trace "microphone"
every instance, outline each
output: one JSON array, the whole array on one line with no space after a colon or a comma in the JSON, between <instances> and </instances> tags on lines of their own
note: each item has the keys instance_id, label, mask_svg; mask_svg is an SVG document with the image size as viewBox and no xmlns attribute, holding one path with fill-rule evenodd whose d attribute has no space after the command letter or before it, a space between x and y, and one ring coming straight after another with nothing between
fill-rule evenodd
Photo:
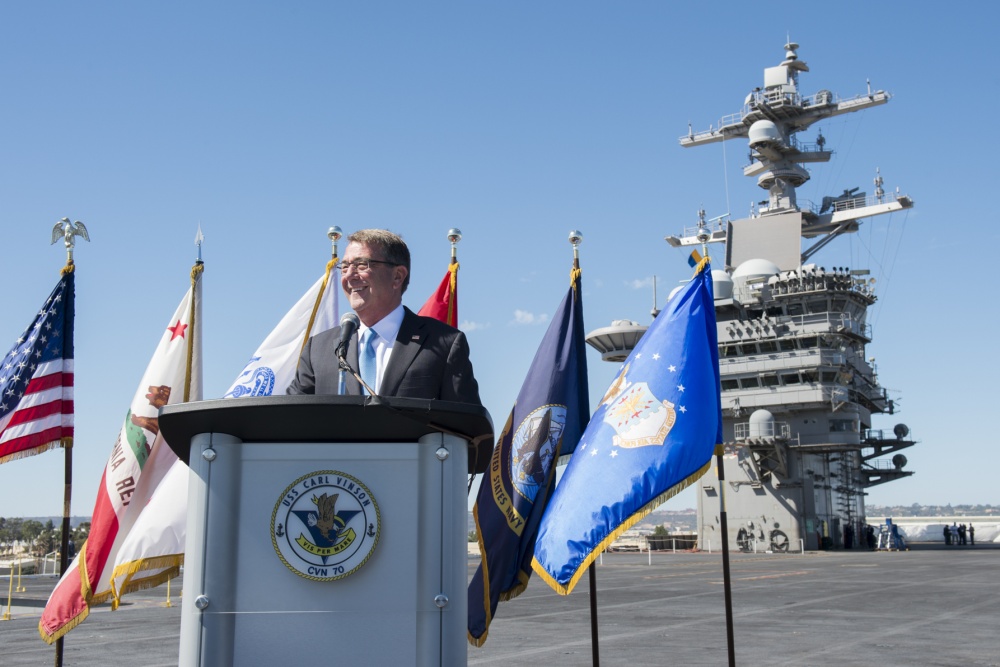
<instances>
[{"instance_id":1,"label":"microphone","mask_svg":"<svg viewBox=\"0 0 1000 667\"><path fill-rule=\"evenodd\" d=\"M338 394L343 396L346 392L345 381L345 373L349 373L362 385L366 388L372 397L371 401L378 401L374 391L368 386L357 372L351 367L346 358L349 342L356 333L360 325L359 317L351 311L343 315L340 322L340 336L336 351L340 371L338 385Z\"/></svg>"},{"instance_id":2,"label":"microphone","mask_svg":"<svg viewBox=\"0 0 1000 667\"><path fill-rule=\"evenodd\" d=\"M336 355L341 361L345 360L346 355L349 342L356 332L360 325L359 317L354 312L347 312L341 317L340 324L340 335L339 342L336 349Z\"/></svg>"}]
</instances>

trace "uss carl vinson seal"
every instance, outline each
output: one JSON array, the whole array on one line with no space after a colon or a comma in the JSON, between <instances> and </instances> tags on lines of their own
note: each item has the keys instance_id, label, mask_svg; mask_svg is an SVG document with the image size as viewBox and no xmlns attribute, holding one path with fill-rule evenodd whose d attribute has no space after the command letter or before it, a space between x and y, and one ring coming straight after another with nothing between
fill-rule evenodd
<instances>
[{"instance_id":1,"label":"uss carl vinson seal","mask_svg":"<svg viewBox=\"0 0 1000 667\"><path fill-rule=\"evenodd\" d=\"M347 577L359 569L371 556L378 542L380 533L380 514L377 502L369 489L356 478L343 472L332 470L321 470L304 475L287 487L276 502L271 521L272 544L281 561L297 575L316 581L331 581Z\"/></svg>"}]
</instances>

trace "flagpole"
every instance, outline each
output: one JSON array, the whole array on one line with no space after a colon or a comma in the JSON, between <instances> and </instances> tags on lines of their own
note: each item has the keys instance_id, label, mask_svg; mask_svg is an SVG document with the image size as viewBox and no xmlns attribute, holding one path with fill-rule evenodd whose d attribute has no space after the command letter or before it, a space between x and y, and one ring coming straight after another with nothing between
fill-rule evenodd
<instances>
[{"instance_id":1,"label":"flagpole","mask_svg":"<svg viewBox=\"0 0 1000 667\"><path fill-rule=\"evenodd\" d=\"M590 591L590 607L592 655L592 663L594 667L599 667L599 647L597 605L596 568L595 562L591 562L588 571L588 576ZM574 230L569 233L568 239L573 247L573 271L580 271L579 252L579 246L583 240L583 234L578 230Z\"/></svg>"},{"instance_id":2,"label":"flagpole","mask_svg":"<svg viewBox=\"0 0 1000 667\"><path fill-rule=\"evenodd\" d=\"M462 238L461 230L457 228L449 229L447 238L451 244L451 257L450 264L457 264L457 244Z\"/></svg>"},{"instance_id":3,"label":"flagpole","mask_svg":"<svg viewBox=\"0 0 1000 667\"><path fill-rule=\"evenodd\" d=\"M69 565L69 539L71 516L72 478L72 439L64 439L63 443L64 455L64 490L63 513L60 550L60 578L65 574ZM75 245L75 237L80 236L89 242L89 236L86 228L80 220L72 223L65 217L56 223L53 232L52 244L59 240L60 232L63 239L67 254L66 264L61 271L62 276L75 272L73 253ZM62 667L63 661L63 636L56 641L54 661L55 667Z\"/></svg>"},{"instance_id":4,"label":"flagpole","mask_svg":"<svg viewBox=\"0 0 1000 667\"><path fill-rule=\"evenodd\" d=\"M719 485L720 511L720 523L724 580L724 598L725 602L728 663L729 667L735 667L734 629L733 624L731 578L729 554L728 523L725 502L724 448L721 444L717 442L716 457ZM704 224L704 211L700 211L699 229L696 238L701 242L703 257L709 257L708 246L709 234ZM703 270L711 270L709 265Z\"/></svg>"},{"instance_id":5,"label":"flagpole","mask_svg":"<svg viewBox=\"0 0 1000 667\"><path fill-rule=\"evenodd\" d=\"M458 326L457 311L457 272L459 268L457 257L457 244L462 238L461 230L457 228L449 229L447 237L451 245L451 256L449 266L449 283L450 287L447 317L448 317L448 324L457 327Z\"/></svg>"},{"instance_id":6,"label":"flagpole","mask_svg":"<svg viewBox=\"0 0 1000 667\"><path fill-rule=\"evenodd\" d=\"M720 526L722 542L722 553L724 577L724 589L728 659L728 667L735 667L734 635L729 552L728 527L725 500L725 482L723 452L722 446L718 445L716 453L719 486L720 508Z\"/></svg>"}]
</instances>

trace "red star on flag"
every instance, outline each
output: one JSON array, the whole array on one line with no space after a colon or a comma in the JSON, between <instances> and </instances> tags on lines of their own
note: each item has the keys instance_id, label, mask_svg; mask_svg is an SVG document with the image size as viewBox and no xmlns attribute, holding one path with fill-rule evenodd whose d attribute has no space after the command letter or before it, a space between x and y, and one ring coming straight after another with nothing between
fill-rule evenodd
<instances>
[{"instance_id":1,"label":"red star on flag","mask_svg":"<svg viewBox=\"0 0 1000 667\"><path fill-rule=\"evenodd\" d=\"M167 327L167 330L172 332L171 341L178 337L183 338L185 331L188 326L187 324L183 324L178 320L176 324L171 327Z\"/></svg>"}]
</instances>

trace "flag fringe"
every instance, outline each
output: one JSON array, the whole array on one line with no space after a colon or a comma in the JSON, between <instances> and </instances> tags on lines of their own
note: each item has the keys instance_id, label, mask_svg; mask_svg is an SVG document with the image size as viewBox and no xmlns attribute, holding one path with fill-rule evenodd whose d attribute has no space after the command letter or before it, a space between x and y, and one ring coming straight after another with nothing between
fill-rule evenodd
<instances>
[{"instance_id":1,"label":"flag fringe","mask_svg":"<svg viewBox=\"0 0 1000 667\"><path fill-rule=\"evenodd\" d=\"M698 262L695 268L692 276L692 280L708 266L710 265L710 259L707 255Z\"/></svg>"},{"instance_id":2,"label":"flag fringe","mask_svg":"<svg viewBox=\"0 0 1000 667\"><path fill-rule=\"evenodd\" d=\"M595 547L578 566L573 576L566 585L561 584L553 578L534 557L532 561L532 568L544 581L560 595L568 595L574 588L589 566L599 557L601 553L623 533L643 518L650 514L655 508L693 483L707 472L711 464L711 459L693 474L652 499L641 508L626 519Z\"/></svg>"},{"instance_id":3,"label":"flag fringe","mask_svg":"<svg viewBox=\"0 0 1000 667\"><path fill-rule=\"evenodd\" d=\"M509 601L519 596L527 587L530 575L522 571L518 571L518 584L506 591L501 592L499 598L502 601Z\"/></svg>"},{"instance_id":4,"label":"flag fringe","mask_svg":"<svg viewBox=\"0 0 1000 667\"><path fill-rule=\"evenodd\" d=\"M184 560L184 554L171 554L167 555L141 559L116 566L112 574L111 589L113 595L112 610L116 610L120 604L121 597L128 593L153 588L160 585L170 579L179 576ZM142 571L160 569L161 571L153 575L133 580L134 575ZM120 590L116 585L116 580L121 576L126 576Z\"/></svg>"},{"instance_id":5,"label":"flag fringe","mask_svg":"<svg viewBox=\"0 0 1000 667\"><path fill-rule=\"evenodd\" d=\"M79 614L65 623L51 635L47 634L43 628L40 620L38 628L41 639L47 644L52 645L70 631L76 627L85 620L89 615L90 611L89 604L81 610Z\"/></svg>"},{"instance_id":6,"label":"flag fringe","mask_svg":"<svg viewBox=\"0 0 1000 667\"><path fill-rule=\"evenodd\" d=\"M65 438L61 440L57 440L41 445L36 446L28 449L22 450L0 457L0 464L2 464L46 452L63 446L63 441L68 440L72 442L72 438Z\"/></svg>"},{"instance_id":7,"label":"flag fringe","mask_svg":"<svg viewBox=\"0 0 1000 667\"><path fill-rule=\"evenodd\" d=\"M489 627L492 619L490 611L491 607L490 600L490 583L487 559L483 536L478 513L478 501L473 508L473 516L476 527L477 535L477 539L479 546L482 571L483 585L483 601L485 613L485 628L483 633L480 637L476 638L467 629L467 636L469 643L480 649L485 643L488 637ZM508 418L507 427L504 428L509 428L512 415Z\"/></svg>"}]
</instances>

